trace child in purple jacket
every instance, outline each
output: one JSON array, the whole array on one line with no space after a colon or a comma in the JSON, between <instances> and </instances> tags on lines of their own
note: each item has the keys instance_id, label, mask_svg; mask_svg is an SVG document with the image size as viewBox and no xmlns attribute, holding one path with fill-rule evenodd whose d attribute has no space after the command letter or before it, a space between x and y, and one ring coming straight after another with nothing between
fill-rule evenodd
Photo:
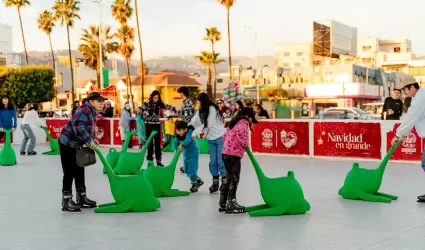
<instances>
[{"instance_id":1,"label":"child in purple jacket","mask_svg":"<svg viewBox=\"0 0 425 250\"><path fill-rule=\"evenodd\" d=\"M228 126L223 137L224 143L223 152L222 150L223 159L227 174L227 181L220 191L219 212L224 212L227 214L236 214L245 212L245 207L238 204L236 197L237 187L240 179L241 163L241 158L244 156L245 148L249 146L249 133L252 125L251 120L253 116L247 109L241 110L233 117Z\"/></svg>"}]
</instances>

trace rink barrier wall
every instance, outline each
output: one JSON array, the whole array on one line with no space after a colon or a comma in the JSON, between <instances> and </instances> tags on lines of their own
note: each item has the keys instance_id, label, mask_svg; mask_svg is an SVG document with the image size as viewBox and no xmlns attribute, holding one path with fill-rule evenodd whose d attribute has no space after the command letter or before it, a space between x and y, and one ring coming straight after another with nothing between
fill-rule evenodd
<instances>
[{"instance_id":1,"label":"rink barrier wall","mask_svg":"<svg viewBox=\"0 0 425 250\"><path fill-rule=\"evenodd\" d=\"M350 120L346 121L336 120L297 119L293 120L270 119L261 121L253 126L253 132L250 138L250 143L254 153L265 155L320 158L339 160L343 159L352 160L380 161L385 155L390 146L390 142L395 135L395 130L399 125L399 121L374 121ZM407 139L394 153L391 160L402 163L409 163L421 161L425 141L419 137L414 128ZM97 121L96 130L96 136L102 146L111 147L121 147L121 141L118 123L120 119L104 119ZM46 123L47 127L53 138L57 138L68 119L49 118L41 120ZM24 137L20 126L22 119L18 119L18 129L13 134L12 142L18 146ZM39 128L33 128L38 144L46 143L47 139L43 130ZM132 140L132 145L138 145L137 135L133 135ZM132 128L137 128L134 121ZM5 143L3 139L0 143Z\"/></svg>"}]
</instances>

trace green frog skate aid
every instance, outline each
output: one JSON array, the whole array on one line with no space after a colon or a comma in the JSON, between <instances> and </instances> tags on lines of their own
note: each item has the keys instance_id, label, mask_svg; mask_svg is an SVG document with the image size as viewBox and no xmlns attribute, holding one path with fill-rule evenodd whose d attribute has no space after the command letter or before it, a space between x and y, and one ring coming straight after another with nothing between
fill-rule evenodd
<instances>
[{"instance_id":1,"label":"green frog skate aid","mask_svg":"<svg viewBox=\"0 0 425 250\"><path fill-rule=\"evenodd\" d=\"M116 167L114 168L114 172L119 175L124 175L135 174L139 172L142 167L147 150L149 145L152 141L154 136L159 132L154 130L151 134L143 147L140 152L122 152L119 157Z\"/></svg>"},{"instance_id":2,"label":"green frog skate aid","mask_svg":"<svg viewBox=\"0 0 425 250\"><path fill-rule=\"evenodd\" d=\"M373 202L378 202L389 203L399 198L396 196L378 192L379 189L382 183L384 173L389 160L391 156L395 150L403 141L399 141L396 145L392 146L382 161L378 168L374 169L368 169L360 168L357 162L353 163L353 167L348 173L345 179L343 187L341 187L338 193L341 196L345 199L356 200L361 200Z\"/></svg>"},{"instance_id":3,"label":"green frog skate aid","mask_svg":"<svg viewBox=\"0 0 425 250\"><path fill-rule=\"evenodd\" d=\"M12 146L11 141L11 136L12 130L6 129L3 131L5 132L6 140L3 148L0 154L0 161L1 165L6 166L11 166L16 165L17 161L16 160L16 154Z\"/></svg>"},{"instance_id":4,"label":"green frog skate aid","mask_svg":"<svg viewBox=\"0 0 425 250\"><path fill-rule=\"evenodd\" d=\"M146 180L141 170L135 175L120 176L115 174L113 170L110 166L98 147L96 147L96 152L100 159L106 170L109 181L111 192L115 202L106 204L99 205L99 207L95 209L95 213L112 213L135 212L150 212L160 208L161 205L159 200L155 196L151 185L148 180Z\"/></svg>"},{"instance_id":5,"label":"green frog skate aid","mask_svg":"<svg viewBox=\"0 0 425 250\"><path fill-rule=\"evenodd\" d=\"M169 165L164 167L160 167L154 166L153 162L149 160L147 168L144 172L145 178L151 183L154 193L156 197L171 197L186 196L190 195L190 192L182 191L176 189L172 189L172 187L174 182L175 174L177 163L181 153L180 149L178 148L171 161Z\"/></svg>"},{"instance_id":6,"label":"green frog skate aid","mask_svg":"<svg viewBox=\"0 0 425 250\"><path fill-rule=\"evenodd\" d=\"M41 153L44 155L60 155L59 144L58 139L53 139L46 126L40 126L44 131L48 140L50 148L50 151Z\"/></svg>"},{"instance_id":7,"label":"green frog skate aid","mask_svg":"<svg viewBox=\"0 0 425 250\"><path fill-rule=\"evenodd\" d=\"M203 138L196 137L196 142L199 148L200 152L200 154L209 154L209 150L208 141L205 137Z\"/></svg>"},{"instance_id":8,"label":"green frog skate aid","mask_svg":"<svg viewBox=\"0 0 425 250\"><path fill-rule=\"evenodd\" d=\"M137 130L133 130L135 131L124 131L125 135L126 133L126 138L122 146L122 148L120 152L118 152L115 148L111 148L109 151L108 156L107 154L106 159L111 167L114 169L116 166L118 161L121 154L127 152L131 138L133 135L137 134ZM103 171L103 173L107 174L106 173L106 169L104 166Z\"/></svg>"},{"instance_id":9,"label":"green frog skate aid","mask_svg":"<svg viewBox=\"0 0 425 250\"><path fill-rule=\"evenodd\" d=\"M259 183L261 194L265 203L261 205L246 207L246 212L248 212L250 216L277 216L285 214L294 215L303 214L310 210L310 204L305 200L302 188L298 181L296 180L293 171L288 171L287 177L270 178L265 176L250 148L246 148L246 151L254 167Z\"/></svg>"}]
</instances>

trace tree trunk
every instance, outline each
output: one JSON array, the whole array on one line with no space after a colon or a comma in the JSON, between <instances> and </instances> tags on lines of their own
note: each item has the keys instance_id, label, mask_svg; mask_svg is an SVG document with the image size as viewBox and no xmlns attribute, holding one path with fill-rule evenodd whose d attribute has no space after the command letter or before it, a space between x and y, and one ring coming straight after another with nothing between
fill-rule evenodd
<instances>
[{"instance_id":1,"label":"tree trunk","mask_svg":"<svg viewBox=\"0 0 425 250\"><path fill-rule=\"evenodd\" d=\"M207 76L207 94L212 101L213 99L212 95L212 91L211 78L212 78L211 73L211 64L208 65Z\"/></svg>"},{"instance_id":2,"label":"tree trunk","mask_svg":"<svg viewBox=\"0 0 425 250\"><path fill-rule=\"evenodd\" d=\"M129 89L128 94L129 92L130 98L129 97L130 106L131 108L133 113L137 112L135 110L135 108L134 103L132 90L132 86L130 74L129 65L129 58L127 58L125 59L126 65L126 69L127 85Z\"/></svg>"},{"instance_id":3,"label":"tree trunk","mask_svg":"<svg viewBox=\"0 0 425 250\"><path fill-rule=\"evenodd\" d=\"M217 73L216 64L214 58L215 58L215 54L214 41L211 41L212 45L212 53L213 57L212 57L214 61L213 62L213 80L214 86L213 95L213 99L216 100L217 88Z\"/></svg>"},{"instance_id":4,"label":"tree trunk","mask_svg":"<svg viewBox=\"0 0 425 250\"><path fill-rule=\"evenodd\" d=\"M68 40L69 58L70 67L71 77L71 94L72 102L76 101L75 100L75 96L74 79L74 72L72 60L71 51L71 46L69 30L69 26L67 24L67 36Z\"/></svg>"},{"instance_id":5,"label":"tree trunk","mask_svg":"<svg viewBox=\"0 0 425 250\"><path fill-rule=\"evenodd\" d=\"M100 65L100 61L98 61L97 63L96 76L97 78L96 87L99 89L103 88L101 86L101 77L100 73L101 75Z\"/></svg>"},{"instance_id":6,"label":"tree trunk","mask_svg":"<svg viewBox=\"0 0 425 250\"><path fill-rule=\"evenodd\" d=\"M231 53L231 46L230 29L230 7L228 7L227 10L227 19L228 37L228 50L229 56L228 54L229 60L229 73L230 79L232 82L233 78L232 66Z\"/></svg>"},{"instance_id":7,"label":"tree trunk","mask_svg":"<svg viewBox=\"0 0 425 250\"><path fill-rule=\"evenodd\" d=\"M54 52L51 39L51 34L48 34L49 40L51 51L52 57L52 61L55 82L55 92L56 106L58 109L59 105L59 101L57 97L58 89L57 79L56 72L56 68L55 61Z\"/></svg>"},{"instance_id":8,"label":"tree trunk","mask_svg":"<svg viewBox=\"0 0 425 250\"><path fill-rule=\"evenodd\" d=\"M141 70L141 88L142 104L144 101L144 80L145 72L144 65L143 52L143 48L141 38L140 28L138 12L138 8L137 4L138 0L135 0L135 6L136 18L138 34L139 47L140 51Z\"/></svg>"},{"instance_id":9,"label":"tree trunk","mask_svg":"<svg viewBox=\"0 0 425 250\"><path fill-rule=\"evenodd\" d=\"M21 16L20 9L18 6L18 13L20 24L22 36L24 48L24 52L26 64L27 67L29 65L27 51L26 47L26 43L24 35L23 26Z\"/></svg>"}]
</instances>

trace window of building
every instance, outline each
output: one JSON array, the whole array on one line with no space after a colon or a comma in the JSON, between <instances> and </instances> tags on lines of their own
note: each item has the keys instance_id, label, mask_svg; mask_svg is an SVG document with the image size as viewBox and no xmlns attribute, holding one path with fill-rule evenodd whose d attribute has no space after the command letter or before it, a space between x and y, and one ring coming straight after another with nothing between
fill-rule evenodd
<instances>
[{"instance_id":1,"label":"window of building","mask_svg":"<svg viewBox=\"0 0 425 250\"><path fill-rule=\"evenodd\" d=\"M371 46L363 46L363 52L367 52L371 51Z\"/></svg>"},{"instance_id":2,"label":"window of building","mask_svg":"<svg viewBox=\"0 0 425 250\"><path fill-rule=\"evenodd\" d=\"M364 63L372 63L372 58L363 58L362 61Z\"/></svg>"},{"instance_id":3,"label":"window of building","mask_svg":"<svg viewBox=\"0 0 425 250\"><path fill-rule=\"evenodd\" d=\"M301 67L301 64L299 63L294 63L294 66L297 67Z\"/></svg>"},{"instance_id":4,"label":"window of building","mask_svg":"<svg viewBox=\"0 0 425 250\"><path fill-rule=\"evenodd\" d=\"M289 67L289 63L283 63L283 67Z\"/></svg>"},{"instance_id":5,"label":"window of building","mask_svg":"<svg viewBox=\"0 0 425 250\"><path fill-rule=\"evenodd\" d=\"M395 53L401 52L401 48L399 47L394 47L394 48L393 52L397 52Z\"/></svg>"},{"instance_id":6,"label":"window of building","mask_svg":"<svg viewBox=\"0 0 425 250\"><path fill-rule=\"evenodd\" d=\"M59 87L63 87L63 73L61 73L63 72L59 73L59 80L58 78L59 82Z\"/></svg>"},{"instance_id":7,"label":"window of building","mask_svg":"<svg viewBox=\"0 0 425 250\"><path fill-rule=\"evenodd\" d=\"M303 56L303 52L297 52L296 55L299 56Z\"/></svg>"},{"instance_id":8,"label":"window of building","mask_svg":"<svg viewBox=\"0 0 425 250\"><path fill-rule=\"evenodd\" d=\"M284 52L283 55L284 53L284 57L289 57L290 56L290 52Z\"/></svg>"},{"instance_id":9,"label":"window of building","mask_svg":"<svg viewBox=\"0 0 425 250\"><path fill-rule=\"evenodd\" d=\"M413 76L424 76L425 74L425 67L409 67L409 74Z\"/></svg>"}]
</instances>

